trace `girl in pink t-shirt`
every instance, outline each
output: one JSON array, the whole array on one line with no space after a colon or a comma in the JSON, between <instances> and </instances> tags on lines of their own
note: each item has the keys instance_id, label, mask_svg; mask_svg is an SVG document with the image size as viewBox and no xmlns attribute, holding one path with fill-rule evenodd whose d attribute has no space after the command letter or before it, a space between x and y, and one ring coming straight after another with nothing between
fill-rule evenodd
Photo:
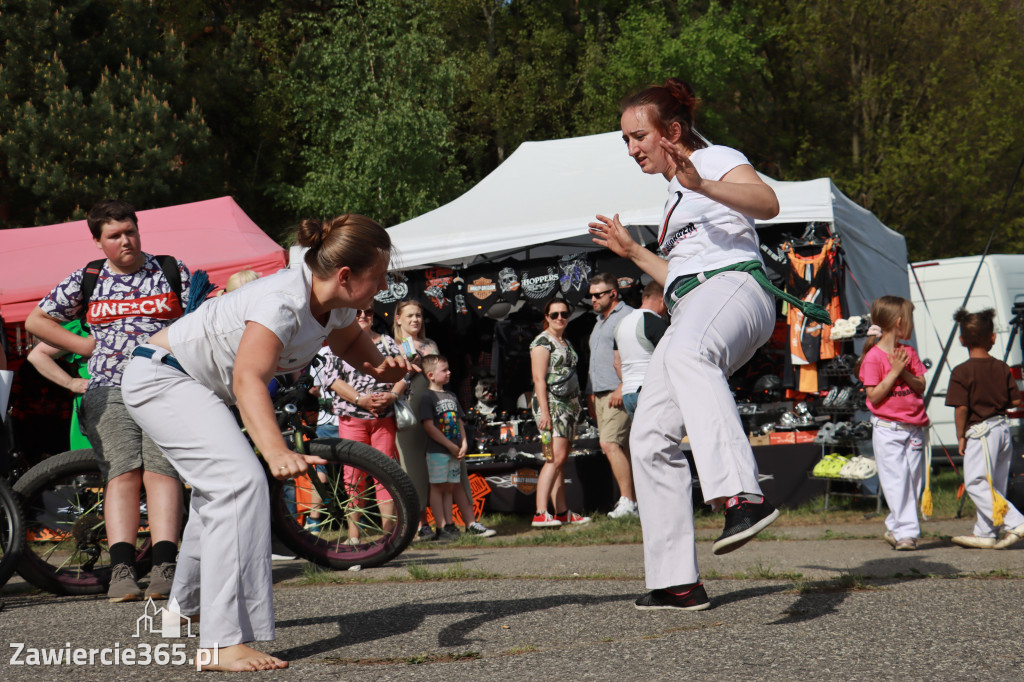
<instances>
[{"instance_id":1,"label":"girl in pink t-shirt","mask_svg":"<svg viewBox=\"0 0 1024 682\"><path fill-rule=\"evenodd\" d=\"M920 532L917 510L918 495L922 487L923 457L929 422L922 397L925 387L925 370L913 347L898 342L911 336L913 329L913 305L909 300L894 296L882 296L872 304L871 316L872 326L868 331L858 369L858 375L865 387L867 398L866 404L872 415L872 442L880 481L890 513L886 519L885 540L898 551L915 550Z\"/></svg>"}]
</instances>

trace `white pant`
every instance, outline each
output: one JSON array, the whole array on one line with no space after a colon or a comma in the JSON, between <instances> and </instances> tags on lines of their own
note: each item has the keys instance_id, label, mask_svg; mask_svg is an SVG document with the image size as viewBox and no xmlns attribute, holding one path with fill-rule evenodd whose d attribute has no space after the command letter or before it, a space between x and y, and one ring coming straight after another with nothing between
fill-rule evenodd
<instances>
[{"instance_id":1,"label":"white pant","mask_svg":"<svg viewBox=\"0 0 1024 682\"><path fill-rule=\"evenodd\" d=\"M973 532L975 536L993 538L997 536L998 527L992 523L992 493L987 478L984 447L981 438L968 438L963 464L965 487L977 509L977 517ZM987 440L993 486L1000 495L1005 495L1013 451L1009 425L1005 422L993 427L982 438ZM1024 523L1024 516L1009 502L1009 509L1004 518L1003 523L1006 528L1014 528Z\"/></svg>"},{"instance_id":2,"label":"white pant","mask_svg":"<svg viewBox=\"0 0 1024 682\"><path fill-rule=\"evenodd\" d=\"M274 639L274 626L268 485L263 468L226 404L206 387L180 371L148 358L136 357L130 361L123 376L122 391L129 413L166 455L183 480L192 486L190 514L183 536L170 598L177 600L182 615L194 615L201 611L200 646L205 648Z\"/></svg>"},{"instance_id":3,"label":"white pant","mask_svg":"<svg viewBox=\"0 0 1024 682\"><path fill-rule=\"evenodd\" d=\"M905 424L900 430L880 425L877 417L872 417L872 441L879 481L890 512L885 521L886 526L897 540L920 537L920 528L917 512L917 503L923 484L923 452L927 435L924 427L911 427Z\"/></svg>"},{"instance_id":4,"label":"white pant","mask_svg":"<svg viewBox=\"0 0 1024 682\"><path fill-rule=\"evenodd\" d=\"M745 493L761 494L756 462L726 378L769 339L775 324L774 300L747 273L725 272L698 286L677 304L668 330L654 351L643 384L631 433L632 468L643 530L646 582L650 590L699 581L694 539L691 471L679 442L687 434L705 500Z\"/></svg>"}]
</instances>

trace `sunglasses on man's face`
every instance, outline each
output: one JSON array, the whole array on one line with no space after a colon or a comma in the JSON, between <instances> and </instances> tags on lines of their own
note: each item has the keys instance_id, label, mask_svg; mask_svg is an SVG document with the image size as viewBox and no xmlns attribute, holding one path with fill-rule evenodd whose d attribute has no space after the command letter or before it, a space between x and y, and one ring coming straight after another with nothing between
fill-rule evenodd
<instances>
[{"instance_id":1,"label":"sunglasses on man's face","mask_svg":"<svg viewBox=\"0 0 1024 682\"><path fill-rule=\"evenodd\" d=\"M356 314L357 317L363 316L364 317L372 317L374 312L372 308L368 309L357 309Z\"/></svg>"},{"instance_id":2,"label":"sunglasses on man's face","mask_svg":"<svg viewBox=\"0 0 1024 682\"><path fill-rule=\"evenodd\" d=\"M549 319L558 319L560 318L568 320L570 316L569 311L553 311L548 314Z\"/></svg>"},{"instance_id":3,"label":"sunglasses on man's face","mask_svg":"<svg viewBox=\"0 0 1024 682\"><path fill-rule=\"evenodd\" d=\"M589 292L590 297L593 299L599 299L606 295L610 293L615 290L606 290L598 292Z\"/></svg>"}]
</instances>

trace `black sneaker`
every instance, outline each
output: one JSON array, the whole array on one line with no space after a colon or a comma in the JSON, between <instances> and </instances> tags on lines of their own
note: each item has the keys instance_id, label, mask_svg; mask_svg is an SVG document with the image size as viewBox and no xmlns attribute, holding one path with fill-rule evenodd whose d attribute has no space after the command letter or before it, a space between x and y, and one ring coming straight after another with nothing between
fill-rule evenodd
<instances>
[{"instance_id":1,"label":"black sneaker","mask_svg":"<svg viewBox=\"0 0 1024 682\"><path fill-rule=\"evenodd\" d=\"M414 537L414 541L430 541L435 539L434 533L432 529L429 525L424 525L419 529Z\"/></svg>"},{"instance_id":2,"label":"black sneaker","mask_svg":"<svg viewBox=\"0 0 1024 682\"><path fill-rule=\"evenodd\" d=\"M700 582L682 595L677 595L664 589L656 589L642 596L635 601L635 607L639 610L678 610L695 611L707 609L711 607L710 601L702 584Z\"/></svg>"},{"instance_id":3,"label":"black sneaker","mask_svg":"<svg viewBox=\"0 0 1024 682\"><path fill-rule=\"evenodd\" d=\"M736 550L742 546L779 517L779 512L766 499L759 503L754 503L740 498L731 506L727 503L725 514L725 528L722 535L713 543L713 554L720 555ZM737 499L733 498L730 502Z\"/></svg>"},{"instance_id":4,"label":"black sneaker","mask_svg":"<svg viewBox=\"0 0 1024 682\"><path fill-rule=\"evenodd\" d=\"M442 542L457 541L461 538L461 533L455 524L448 524L439 530L439 538Z\"/></svg>"}]
</instances>

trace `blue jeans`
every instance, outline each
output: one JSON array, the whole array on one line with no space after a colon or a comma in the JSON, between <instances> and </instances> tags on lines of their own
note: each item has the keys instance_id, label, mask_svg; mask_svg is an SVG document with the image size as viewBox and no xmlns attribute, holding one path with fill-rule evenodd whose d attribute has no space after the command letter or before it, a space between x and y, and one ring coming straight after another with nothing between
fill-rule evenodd
<instances>
[{"instance_id":1,"label":"blue jeans","mask_svg":"<svg viewBox=\"0 0 1024 682\"><path fill-rule=\"evenodd\" d=\"M337 423L331 423L329 424L321 424L316 427L316 436L319 438L329 438L327 437L335 438L339 437L339 435Z\"/></svg>"},{"instance_id":2,"label":"blue jeans","mask_svg":"<svg viewBox=\"0 0 1024 682\"><path fill-rule=\"evenodd\" d=\"M638 402L639 395L639 391L627 394L623 394L622 399L624 408L627 412L631 420L634 418Z\"/></svg>"}]
</instances>

